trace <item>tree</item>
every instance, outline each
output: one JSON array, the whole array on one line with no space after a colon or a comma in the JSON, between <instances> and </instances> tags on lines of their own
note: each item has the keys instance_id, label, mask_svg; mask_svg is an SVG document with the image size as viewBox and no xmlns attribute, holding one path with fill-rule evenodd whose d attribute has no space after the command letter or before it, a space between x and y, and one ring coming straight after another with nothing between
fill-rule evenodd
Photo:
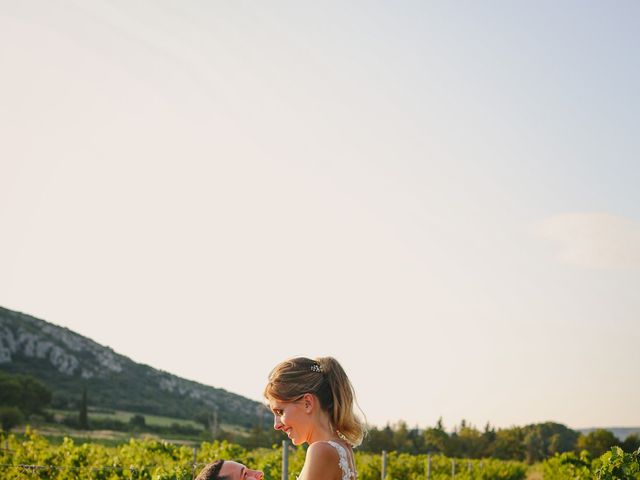
<instances>
[{"instance_id":1,"label":"tree","mask_svg":"<svg viewBox=\"0 0 640 480\"><path fill-rule=\"evenodd\" d=\"M29 415L33 413L40 413L44 407L48 405L51 401L52 397L51 391L36 379L32 377L21 375L10 375L0 372L0 405L19 408L25 415Z\"/></svg>"},{"instance_id":2,"label":"tree","mask_svg":"<svg viewBox=\"0 0 640 480\"><path fill-rule=\"evenodd\" d=\"M628 435L621 445L622 448L625 452L630 453L637 451L640 447L640 434L636 433Z\"/></svg>"},{"instance_id":3,"label":"tree","mask_svg":"<svg viewBox=\"0 0 640 480\"><path fill-rule=\"evenodd\" d=\"M579 433L561 424L553 422L547 422L530 426L532 428L538 431L543 442L546 456L552 456L556 453L561 453L574 450Z\"/></svg>"},{"instance_id":4,"label":"tree","mask_svg":"<svg viewBox=\"0 0 640 480\"><path fill-rule=\"evenodd\" d=\"M52 394L45 386L34 378L27 376L22 376L21 408L26 415L33 413L41 413L43 408L51 402Z\"/></svg>"},{"instance_id":5,"label":"tree","mask_svg":"<svg viewBox=\"0 0 640 480\"><path fill-rule=\"evenodd\" d=\"M481 454L481 458L488 457L492 457L496 439L497 435L495 430L488 421L482 434L484 449Z\"/></svg>"},{"instance_id":6,"label":"tree","mask_svg":"<svg viewBox=\"0 0 640 480\"><path fill-rule=\"evenodd\" d=\"M608 451L611 447L619 444L619 441L611 431L604 429L597 429L586 434L579 437L576 446L578 450L588 450L594 457L598 457Z\"/></svg>"},{"instance_id":7,"label":"tree","mask_svg":"<svg viewBox=\"0 0 640 480\"><path fill-rule=\"evenodd\" d=\"M5 406L17 406L20 404L20 400L22 389L22 387L19 376L11 376L0 373L0 405Z\"/></svg>"},{"instance_id":8,"label":"tree","mask_svg":"<svg viewBox=\"0 0 640 480\"><path fill-rule=\"evenodd\" d=\"M444 453L447 451L449 443L449 437L443 427L442 418L440 418L435 427L425 429L423 433L424 445L427 452L434 453Z\"/></svg>"},{"instance_id":9,"label":"tree","mask_svg":"<svg viewBox=\"0 0 640 480\"><path fill-rule=\"evenodd\" d=\"M363 442L363 450L374 452L380 452L384 450L389 451L396 449L393 442L393 431L388 424L385 428L381 429L374 427L370 428Z\"/></svg>"},{"instance_id":10,"label":"tree","mask_svg":"<svg viewBox=\"0 0 640 480\"><path fill-rule=\"evenodd\" d=\"M473 426L465 423L465 425L461 425L458 431L458 440L461 456L468 458L481 458L486 450L487 448L485 436Z\"/></svg>"},{"instance_id":11,"label":"tree","mask_svg":"<svg viewBox=\"0 0 640 480\"><path fill-rule=\"evenodd\" d=\"M145 428L146 426L146 420L144 416L139 414L136 414L129 418L129 425L135 429L140 430Z\"/></svg>"},{"instance_id":12,"label":"tree","mask_svg":"<svg viewBox=\"0 0 640 480\"><path fill-rule=\"evenodd\" d=\"M526 463L531 464L541 461L545 456L545 451L543 438L538 429L535 429L528 432L524 438L525 454Z\"/></svg>"},{"instance_id":13,"label":"tree","mask_svg":"<svg viewBox=\"0 0 640 480\"><path fill-rule=\"evenodd\" d=\"M5 432L9 432L14 426L18 425L24 421L24 416L22 412L16 407L12 407L2 406L0 409L0 421L2 428Z\"/></svg>"},{"instance_id":14,"label":"tree","mask_svg":"<svg viewBox=\"0 0 640 480\"><path fill-rule=\"evenodd\" d=\"M522 460L525 458L524 437L524 430L520 427L514 427L506 429L499 429L496 433L496 437L493 449L495 458L506 460Z\"/></svg>"},{"instance_id":15,"label":"tree","mask_svg":"<svg viewBox=\"0 0 640 480\"><path fill-rule=\"evenodd\" d=\"M201 411L196 414L195 420L203 425L204 429L209 431L210 437L212 439L218 439L218 435L220 432L220 427L219 414L218 416L219 409L217 405L214 405L211 411ZM260 420L258 429L261 430L262 426L261 420ZM260 415L263 415L263 408L260 408Z\"/></svg>"},{"instance_id":16,"label":"tree","mask_svg":"<svg viewBox=\"0 0 640 480\"><path fill-rule=\"evenodd\" d=\"M89 430L88 414L87 397L87 392L86 387L84 387L81 399L79 413L79 427L84 430Z\"/></svg>"},{"instance_id":17,"label":"tree","mask_svg":"<svg viewBox=\"0 0 640 480\"><path fill-rule=\"evenodd\" d=\"M412 443L410 437L408 428L406 422L400 420L394 427L393 436L393 440L394 450L399 452L410 453L412 450Z\"/></svg>"}]
</instances>

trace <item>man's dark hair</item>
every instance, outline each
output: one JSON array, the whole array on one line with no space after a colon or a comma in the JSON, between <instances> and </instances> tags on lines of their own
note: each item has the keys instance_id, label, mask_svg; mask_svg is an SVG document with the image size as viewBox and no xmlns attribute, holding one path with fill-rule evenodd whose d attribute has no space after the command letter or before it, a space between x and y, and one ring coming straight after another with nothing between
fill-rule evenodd
<instances>
[{"instance_id":1,"label":"man's dark hair","mask_svg":"<svg viewBox=\"0 0 640 480\"><path fill-rule=\"evenodd\" d=\"M224 462L224 460L218 460L214 462L207 465L202 469L198 475L195 480L231 480L229 476L218 476Z\"/></svg>"}]
</instances>

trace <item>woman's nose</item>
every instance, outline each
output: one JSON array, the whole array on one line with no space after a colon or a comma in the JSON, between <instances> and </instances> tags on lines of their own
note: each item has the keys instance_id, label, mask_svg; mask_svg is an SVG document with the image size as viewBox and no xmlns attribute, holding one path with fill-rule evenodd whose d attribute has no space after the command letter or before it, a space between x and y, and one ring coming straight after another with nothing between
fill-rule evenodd
<instances>
[{"instance_id":1,"label":"woman's nose","mask_svg":"<svg viewBox=\"0 0 640 480\"><path fill-rule=\"evenodd\" d=\"M283 424L282 423L280 419L280 417L274 416L274 428L275 430L279 430L281 429Z\"/></svg>"},{"instance_id":2,"label":"woman's nose","mask_svg":"<svg viewBox=\"0 0 640 480\"><path fill-rule=\"evenodd\" d=\"M251 471L251 477L249 478L254 478L258 480L262 480L264 477L264 475L262 471Z\"/></svg>"}]
</instances>

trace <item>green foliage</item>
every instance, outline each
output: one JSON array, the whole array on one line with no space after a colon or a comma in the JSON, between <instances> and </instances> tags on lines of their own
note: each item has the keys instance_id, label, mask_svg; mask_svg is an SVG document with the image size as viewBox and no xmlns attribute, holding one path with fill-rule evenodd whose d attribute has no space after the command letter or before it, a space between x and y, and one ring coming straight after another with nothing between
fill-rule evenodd
<instances>
[{"instance_id":1,"label":"green foliage","mask_svg":"<svg viewBox=\"0 0 640 480\"><path fill-rule=\"evenodd\" d=\"M24 416L21 411L21 410L16 407L6 407L2 406L4 407L0 407L0 423L3 431L7 432L13 427L18 425L24 421Z\"/></svg>"},{"instance_id":2,"label":"green foliage","mask_svg":"<svg viewBox=\"0 0 640 480\"><path fill-rule=\"evenodd\" d=\"M520 462L502 461L490 459L477 459L479 460L449 458L442 455L432 455L431 460L431 479L436 480L450 479L452 470L455 470L455 478L461 480L481 479L510 480L520 480L526 478L527 466ZM429 459L429 455L412 455L404 453L390 452L388 455L386 480L425 480ZM380 478L380 455L374 455L374 461L365 465L371 470L366 477L358 465L359 478L365 478L373 480Z\"/></svg>"},{"instance_id":3,"label":"green foliage","mask_svg":"<svg viewBox=\"0 0 640 480\"><path fill-rule=\"evenodd\" d=\"M604 429L597 429L590 432L586 435L581 435L578 439L576 446L578 450L588 450L594 457L603 455L606 452L612 447L619 444L619 442L612 432Z\"/></svg>"},{"instance_id":4,"label":"green foliage","mask_svg":"<svg viewBox=\"0 0 640 480\"><path fill-rule=\"evenodd\" d=\"M135 428L144 428L146 425L146 421L144 416L143 415L135 414L129 420L129 425Z\"/></svg>"},{"instance_id":5,"label":"green foliage","mask_svg":"<svg viewBox=\"0 0 640 480\"><path fill-rule=\"evenodd\" d=\"M45 387L42 383L32 377L24 375L12 375L0 372L0 406L17 407L26 415L34 413L40 413L44 407L50 404L52 396L51 391Z\"/></svg>"},{"instance_id":6,"label":"green foliage","mask_svg":"<svg viewBox=\"0 0 640 480\"><path fill-rule=\"evenodd\" d=\"M640 480L640 451L625 453L620 447L614 446L600 457L593 459L589 453L584 450L579 456L574 453L568 453L558 454L543 463L543 479L548 480L563 480L567 479L578 480Z\"/></svg>"},{"instance_id":7,"label":"green foliage","mask_svg":"<svg viewBox=\"0 0 640 480\"><path fill-rule=\"evenodd\" d=\"M424 430L423 435L424 447L426 452L444 453L447 451L449 442L449 436L443 429L440 421L436 427Z\"/></svg>"},{"instance_id":8,"label":"green foliage","mask_svg":"<svg viewBox=\"0 0 640 480\"><path fill-rule=\"evenodd\" d=\"M630 453L626 453L619 447L613 447L610 451L604 454L600 459L602 463L600 467L596 469L596 479L601 480L636 479L640 479L640 450Z\"/></svg>"},{"instance_id":9,"label":"green foliage","mask_svg":"<svg viewBox=\"0 0 640 480\"><path fill-rule=\"evenodd\" d=\"M588 480L592 479L591 470L591 458L587 451L583 451L580 455L570 452L557 454L543 463L543 478L546 480L564 480L568 479L577 480Z\"/></svg>"},{"instance_id":10,"label":"green foliage","mask_svg":"<svg viewBox=\"0 0 640 480\"><path fill-rule=\"evenodd\" d=\"M637 451L640 447L640 435L636 433L627 436L620 446L625 452L630 453Z\"/></svg>"},{"instance_id":11,"label":"green foliage","mask_svg":"<svg viewBox=\"0 0 640 480\"><path fill-rule=\"evenodd\" d=\"M79 418L79 424L80 428L85 430L89 429L88 411L88 407L87 390L84 386L81 399L80 406L79 415L78 420Z\"/></svg>"},{"instance_id":12,"label":"green foliage","mask_svg":"<svg viewBox=\"0 0 640 480\"><path fill-rule=\"evenodd\" d=\"M408 428L405 422L400 422L392 426L388 425L382 429L371 428L361 448L366 451L377 452L384 450L415 454L426 453L440 453L449 457L478 459L490 457L505 460L525 461L530 464L539 462L555 454L574 450L579 434L563 425L551 422L528 425L524 427L514 427L496 430L487 424L482 432L463 420L450 434L446 432L441 418L435 426L422 430Z\"/></svg>"},{"instance_id":13,"label":"green foliage","mask_svg":"<svg viewBox=\"0 0 640 480\"><path fill-rule=\"evenodd\" d=\"M7 439L9 451L0 450L0 464L12 466L0 468L0 477L7 480L30 478L36 478L58 480L81 480L90 479L107 480L132 479L191 480L193 469L193 451L189 447L173 445L153 440L132 440L125 444L112 448L90 443L79 445L66 437L61 445L52 445L47 440L28 429L21 441L11 434ZM20 467L20 465L36 465L43 468Z\"/></svg>"},{"instance_id":14,"label":"green foliage","mask_svg":"<svg viewBox=\"0 0 640 480\"><path fill-rule=\"evenodd\" d=\"M6 440L10 451L0 450L0 471L0 477L7 480L34 478L58 480L131 480L135 479L154 480L190 480L204 465L220 458L238 461L265 472L265 478L276 479L281 477L282 449L279 444L272 447L249 450L226 441L203 442L198 449L194 468L193 448L151 440L131 440L127 443L112 447L92 443L78 444L66 437L60 445L54 445L28 428L22 439L10 434ZM527 467L522 463L487 459L477 460L454 460L435 454L431 459L433 480L450 479L451 461L457 462L456 478L462 480L481 479L524 480ZM391 452L388 461L387 480L425 480L428 456ZM357 451L355 458L360 480L380 480L381 455ZM302 468L306 452L304 447L289 447L289 480L294 480ZM28 465L36 465L40 468L24 467Z\"/></svg>"},{"instance_id":15,"label":"green foliage","mask_svg":"<svg viewBox=\"0 0 640 480\"><path fill-rule=\"evenodd\" d=\"M7 431L23 422L26 416L43 412L44 407L48 405L51 401L51 392L38 381L32 377L21 375L11 375L0 372L0 422L3 431Z\"/></svg>"}]
</instances>

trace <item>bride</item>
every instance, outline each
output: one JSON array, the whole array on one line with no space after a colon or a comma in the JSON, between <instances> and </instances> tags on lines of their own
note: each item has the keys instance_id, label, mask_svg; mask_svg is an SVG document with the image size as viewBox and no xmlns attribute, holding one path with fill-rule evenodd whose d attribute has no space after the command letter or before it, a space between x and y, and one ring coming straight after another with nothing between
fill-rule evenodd
<instances>
[{"instance_id":1,"label":"bride","mask_svg":"<svg viewBox=\"0 0 640 480\"><path fill-rule=\"evenodd\" d=\"M274 428L283 432L290 438L294 445L308 444L304 465L298 480L354 480L357 476L352 448L360 444L365 432L364 425L353 412L354 392L350 381L338 361L331 357L322 357L314 360L302 357L281 362L271 371L264 393L274 416Z\"/></svg>"}]
</instances>

